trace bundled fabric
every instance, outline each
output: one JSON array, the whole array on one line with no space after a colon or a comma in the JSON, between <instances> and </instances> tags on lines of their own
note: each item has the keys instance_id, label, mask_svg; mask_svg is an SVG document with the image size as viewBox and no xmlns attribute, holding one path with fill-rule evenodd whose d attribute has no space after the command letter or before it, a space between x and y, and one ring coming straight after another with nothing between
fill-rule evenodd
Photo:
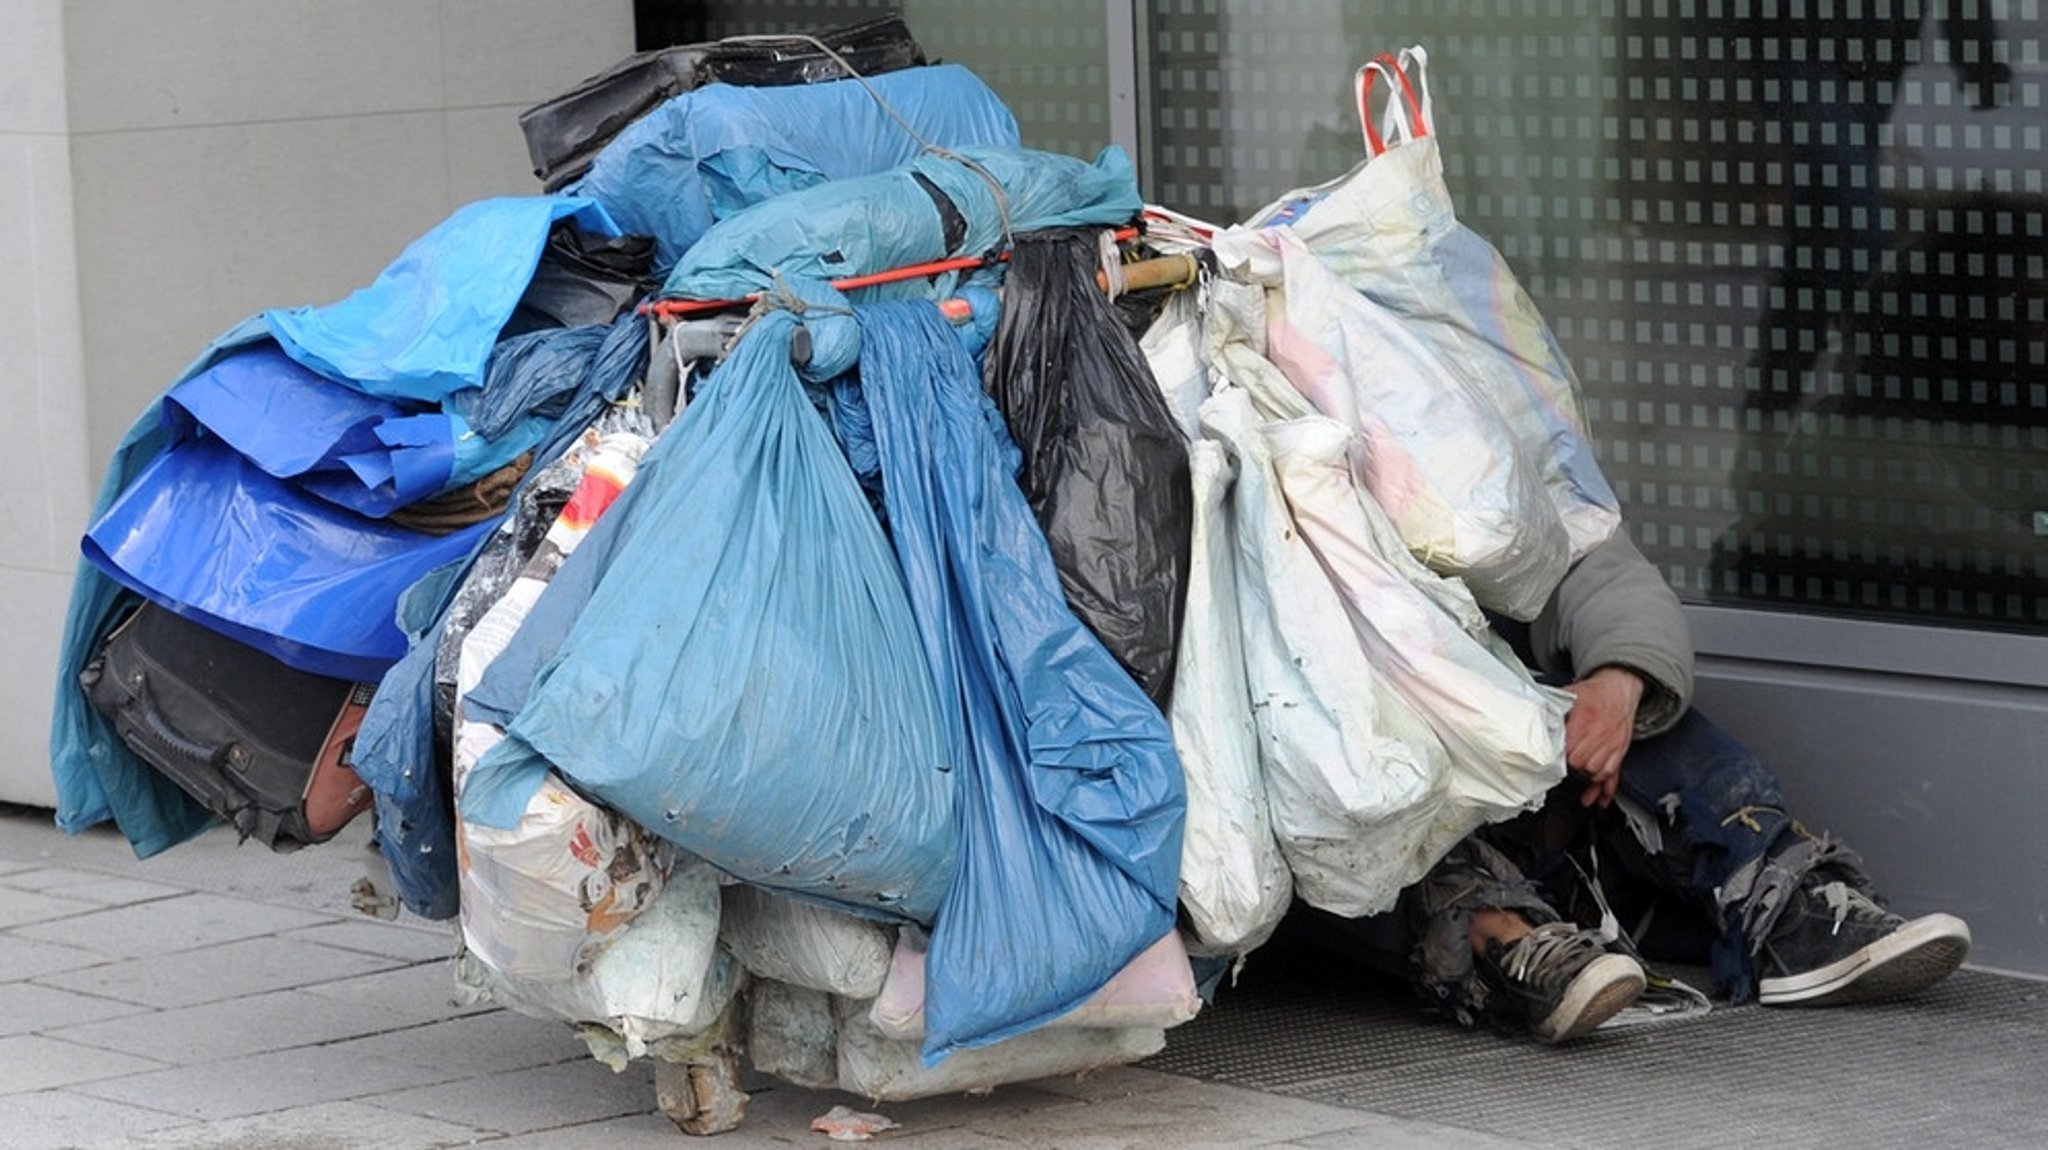
<instances>
[{"instance_id":1,"label":"bundled fabric","mask_svg":"<svg viewBox=\"0 0 2048 1150\"><path fill-rule=\"evenodd\" d=\"M479 201L460 208L442 223L412 242L370 285L331 305L267 311L263 320L290 357L328 377L380 397L438 403L460 388L481 386L492 349L523 298L557 220L572 219L579 228L602 235L619 235L619 229L595 202L571 197L506 197Z\"/></svg>"},{"instance_id":2,"label":"bundled fabric","mask_svg":"<svg viewBox=\"0 0 2048 1150\"><path fill-rule=\"evenodd\" d=\"M955 257L985 255L1016 233L1064 226L1117 225L1133 220L1142 206L1130 160L1118 147L1107 147L1092 164L1069 156L986 144L925 155L895 170L830 183L787 194L721 221L685 254L662 286L662 297L729 300L765 290L784 279L838 280ZM917 280L886 288L896 294L928 295L940 289ZM880 295L884 287L862 289Z\"/></svg>"},{"instance_id":3,"label":"bundled fabric","mask_svg":"<svg viewBox=\"0 0 2048 1150\"><path fill-rule=\"evenodd\" d=\"M1099 230L1073 229L1019 235L1013 248L999 327L986 370L987 383L1025 460L1021 484L1047 537L1067 600L1078 615L1155 701L1164 704L1172 689L1189 560L1192 500L1185 444L1145 359L1095 281L1100 264Z\"/></svg>"},{"instance_id":4,"label":"bundled fabric","mask_svg":"<svg viewBox=\"0 0 2048 1150\"><path fill-rule=\"evenodd\" d=\"M761 316L644 461L636 479L560 570L515 637L464 702L471 714L503 725L508 737L479 761L461 799L464 819L502 828L515 820L551 766L579 789L738 878L880 915L929 920L953 870L956 839L954 760L896 565L829 431L810 404L790 362L796 319L780 309Z\"/></svg>"},{"instance_id":5,"label":"bundled fabric","mask_svg":"<svg viewBox=\"0 0 2048 1150\"><path fill-rule=\"evenodd\" d=\"M961 793L959 861L932 934L926 1000L925 1060L1019 1035L1075 1008L1173 926L1184 804L1182 777L1163 716L1065 604L1049 548L1012 478L1015 458L961 343L931 303L901 302L862 309L861 389L872 412L891 530L927 656L938 684Z\"/></svg>"},{"instance_id":6,"label":"bundled fabric","mask_svg":"<svg viewBox=\"0 0 2048 1150\"><path fill-rule=\"evenodd\" d=\"M954 149L966 145L1017 146L1017 124L998 96L970 71L957 65L938 65L825 83L771 87L711 86L679 94L630 125L597 154L588 171L566 191L599 203L624 230L655 237L657 270L670 269L716 223L752 205L827 182L889 170L912 160L928 144Z\"/></svg>"}]
</instances>

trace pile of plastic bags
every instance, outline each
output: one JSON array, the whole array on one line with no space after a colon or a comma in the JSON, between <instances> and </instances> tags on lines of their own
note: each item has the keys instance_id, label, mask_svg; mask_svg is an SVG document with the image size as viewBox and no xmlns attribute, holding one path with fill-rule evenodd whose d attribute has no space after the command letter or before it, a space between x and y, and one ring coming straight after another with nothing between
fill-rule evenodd
<instances>
[{"instance_id":1,"label":"pile of plastic bags","mask_svg":"<svg viewBox=\"0 0 2048 1150\"><path fill-rule=\"evenodd\" d=\"M1224 229L1143 205L1129 160L1113 148L1091 161L1022 149L1009 110L965 68L914 63L873 77L690 88L625 119L556 193L464 207L346 301L257 315L218 340L123 441L88 532L60 670L69 682L138 600L177 612L308 672L376 684L350 763L374 797L376 843L407 909L462 924L457 980L470 994L577 1026L598 1058L712 1067L740 1056L786 1080L889 1100L1138 1060L1200 1008L1197 986L1261 945L1295 897L1342 915L1381 912L1459 836L1530 806L1562 773L1564 695L1535 684L1488 627L1488 614L1533 617L1571 561L1615 528L1615 504L1592 459L1569 366L1497 254L1450 213L1415 51L1360 70L1361 114L1374 78L1402 80L1359 168ZM62 823L75 829L113 818L145 856L197 833L214 815L154 773L70 688L53 728ZM1166 259L1195 272L1167 288L1125 289L1125 271ZM496 482L497 509L445 531L434 516Z\"/></svg>"}]
</instances>

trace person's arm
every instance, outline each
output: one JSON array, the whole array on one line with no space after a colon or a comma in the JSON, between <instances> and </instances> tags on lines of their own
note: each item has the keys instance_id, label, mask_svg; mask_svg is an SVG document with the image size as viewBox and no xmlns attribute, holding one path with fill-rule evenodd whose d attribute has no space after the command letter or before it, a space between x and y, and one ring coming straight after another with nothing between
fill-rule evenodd
<instances>
[{"instance_id":1,"label":"person's arm","mask_svg":"<svg viewBox=\"0 0 2048 1150\"><path fill-rule=\"evenodd\" d=\"M1618 784L1620 763L1633 739L1661 733L1675 723L1690 704L1693 690L1693 650L1682 607L1660 574L1620 530L1573 566L1531 628L1530 641L1540 670L1571 679L1567 688L1576 698L1566 718L1567 766L1588 782L1581 801L1606 805Z\"/></svg>"}]
</instances>

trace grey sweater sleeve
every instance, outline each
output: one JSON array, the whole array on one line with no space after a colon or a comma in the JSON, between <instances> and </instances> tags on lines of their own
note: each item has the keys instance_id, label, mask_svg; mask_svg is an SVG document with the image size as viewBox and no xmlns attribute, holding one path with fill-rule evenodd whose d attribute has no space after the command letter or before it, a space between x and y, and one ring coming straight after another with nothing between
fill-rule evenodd
<instances>
[{"instance_id":1,"label":"grey sweater sleeve","mask_svg":"<svg viewBox=\"0 0 2048 1150\"><path fill-rule=\"evenodd\" d=\"M1694 685L1694 652L1681 604L1661 575L1619 527L1608 540L1591 551L1570 569L1541 614L1531 625L1530 640L1540 670L1577 679L1603 666L1617 665L1638 673L1647 685L1635 722L1638 737L1659 734L1671 727L1691 704Z\"/></svg>"}]
</instances>

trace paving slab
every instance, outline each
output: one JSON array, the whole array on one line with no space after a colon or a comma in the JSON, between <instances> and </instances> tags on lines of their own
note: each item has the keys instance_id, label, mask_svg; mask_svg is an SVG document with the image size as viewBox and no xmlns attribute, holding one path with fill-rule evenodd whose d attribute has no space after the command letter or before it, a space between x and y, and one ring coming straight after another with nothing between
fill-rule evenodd
<instances>
[{"instance_id":1,"label":"paving slab","mask_svg":"<svg viewBox=\"0 0 2048 1150\"><path fill-rule=\"evenodd\" d=\"M182 1065L220 1061L245 1055L323 1043L401 1028L415 1023L416 1019L363 1004L322 998L302 990L286 990L53 1030L53 1037Z\"/></svg>"},{"instance_id":2,"label":"paving slab","mask_svg":"<svg viewBox=\"0 0 2048 1150\"><path fill-rule=\"evenodd\" d=\"M357 1102L332 1102L217 1122L190 1124L93 1143L79 1150L424 1150L471 1145L488 1134L461 1126L398 1113Z\"/></svg>"},{"instance_id":3,"label":"paving slab","mask_svg":"<svg viewBox=\"0 0 2048 1150\"><path fill-rule=\"evenodd\" d=\"M408 962L420 962L451 957L456 950L457 930L452 923L387 924L362 918L331 921L283 932L280 937L357 951Z\"/></svg>"},{"instance_id":4,"label":"paving slab","mask_svg":"<svg viewBox=\"0 0 2048 1150\"><path fill-rule=\"evenodd\" d=\"M329 1048L413 1065L445 1068L464 1076L487 1075L588 1058L588 1049L566 1022L531 1018L501 1009L340 1042Z\"/></svg>"},{"instance_id":5,"label":"paving slab","mask_svg":"<svg viewBox=\"0 0 2048 1150\"><path fill-rule=\"evenodd\" d=\"M100 904L61 897L0 885L0 929L11 929L25 925L59 919L101 909Z\"/></svg>"},{"instance_id":6,"label":"paving slab","mask_svg":"<svg viewBox=\"0 0 2048 1150\"><path fill-rule=\"evenodd\" d=\"M314 1046L270 1052L198 1065L186 1065L76 1086L74 1092L131 1105L161 1110L191 1119L215 1121L408 1090L458 1077L458 1071L417 1066L341 1050L335 1046ZM488 1092L489 1084L481 1084L478 1091Z\"/></svg>"},{"instance_id":7,"label":"paving slab","mask_svg":"<svg viewBox=\"0 0 2048 1150\"><path fill-rule=\"evenodd\" d=\"M93 949L125 958L153 957L310 925L327 920L329 916L207 893L189 893L177 897L107 909L14 929L12 935L24 939Z\"/></svg>"},{"instance_id":8,"label":"paving slab","mask_svg":"<svg viewBox=\"0 0 2048 1150\"><path fill-rule=\"evenodd\" d=\"M0 933L0 982L31 979L48 974L117 961L115 956L89 947L43 942L20 937L13 933Z\"/></svg>"},{"instance_id":9,"label":"paving slab","mask_svg":"<svg viewBox=\"0 0 2048 1150\"><path fill-rule=\"evenodd\" d=\"M60 1090L46 1090L29 1093L0 1095L0 1131L4 1131L7 1150L80 1150L110 1140L185 1122L175 1116L149 1109L123 1105Z\"/></svg>"},{"instance_id":10,"label":"paving slab","mask_svg":"<svg viewBox=\"0 0 2048 1150\"><path fill-rule=\"evenodd\" d=\"M22 1094L163 1068L163 1062L43 1035L26 1034L0 1038L0 1095Z\"/></svg>"},{"instance_id":11,"label":"paving slab","mask_svg":"<svg viewBox=\"0 0 2048 1150\"><path fill-rule=\"evenodd\" d=\"M94 874L77 881L49 887L45 893L61 897L96 903L106 906L115 906L152 901L189 893L187 888L121 877Z\"/></svg>"},{"instance_id":12,"label":"paving slab","mask_svg":"<svg viewBox=\"0 0 2048 1150\"><path fill-rule=\"evenodd\" d=\"M520 1134L554 1130L626 1115L651 1113L655 1102L652 1067L645 1059L629 1063L624 1073L616 1073L593 1060L585 1059L495 1075L487 1079L460 1081L378 1096L374 1101L378 1106L505 1134Z\"/></svg>"},{"instance_id":13,"label":"paving slab","mask_svg":"<svg viewBox=\"0 0 2048 1150\"><path fill-rule=\"evenodd\" d=\"M306 988L309 993L343 1003L358 1003L420 1022L437 1020L498 1009L490 1003L461 1003L456 1000L452 962L443 959L394 968L372 974L320 983Z\"/></svg>"},{"instance_id":14,"label":"paving slab","mask_svg":"<svg viewBox=\"0 0 2048 1150\"><path fill-rule=\"evenodd\" d=\"M261 936L232 942L49 975L37 980L44 985L160 1008L171 1009L356 976L391 968L395 960L271 936Z\"/></svg>"},{"instance_id":15,"label":"paving slab","mask_svg":"<svg viewBox=\"0 0 2048 1150\"><path fill-rule=\"evenodd\" d=\"M26 982L0 983L0 1036L38 1032L134 1014L147 1008L134 1004Z\"/></svg>"}]
</instances>

